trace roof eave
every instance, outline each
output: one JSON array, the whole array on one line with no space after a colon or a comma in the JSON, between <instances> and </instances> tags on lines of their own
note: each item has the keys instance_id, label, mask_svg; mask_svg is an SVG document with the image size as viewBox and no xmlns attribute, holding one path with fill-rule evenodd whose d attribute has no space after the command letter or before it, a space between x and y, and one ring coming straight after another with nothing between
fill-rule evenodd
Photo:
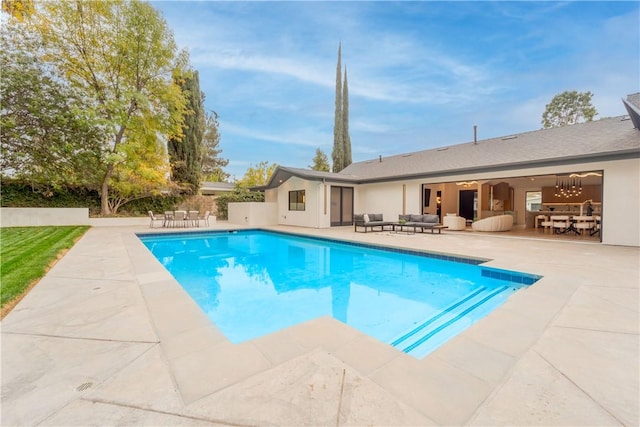
<instances>
[{"instance_id":1,"label":"roof eave","mask_svg":"<svg viewBox=\"0 0 640 427\"><path fill-rule=\"evenodd\" d=\"M331 174L331 176L319 176L311 174L307 174L300 170L293 170L286 167L278 166L271 176L270 181L263 187L266 189L276 188L293 176L301 178L310 181L327 181L341 183L353 183L356 179L352 177L343 177L338 174Z\"/></svg>"}]
</instances>

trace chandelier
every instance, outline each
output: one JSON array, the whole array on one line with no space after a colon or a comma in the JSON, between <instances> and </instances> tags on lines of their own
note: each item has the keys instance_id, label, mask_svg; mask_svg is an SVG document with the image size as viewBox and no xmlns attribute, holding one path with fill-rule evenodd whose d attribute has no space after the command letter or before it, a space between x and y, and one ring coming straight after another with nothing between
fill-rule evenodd
<instances>
[{"instance_id":1,"label":"chandelier","mask_svg":"<svg viewBox=\"0 0 640 427\"><path fill-rule=\"evenodd\" d=\"M577 196L582 193L582 187L581 176L575 174L567 176L556 176L556 180L554 196L557 197L566 197Z\"/></svg>"}]
</instances>

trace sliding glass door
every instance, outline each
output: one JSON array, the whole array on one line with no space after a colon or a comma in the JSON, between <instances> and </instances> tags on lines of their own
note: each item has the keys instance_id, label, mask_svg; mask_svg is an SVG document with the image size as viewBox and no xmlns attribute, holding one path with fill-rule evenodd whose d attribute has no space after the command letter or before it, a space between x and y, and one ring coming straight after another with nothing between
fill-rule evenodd
<instances>
[{"instance_id":1,"label":"sliding glass door","mask_svg":"<svg viewBox=\"0 0 640 427\"><path fill-rule=\"evenodd\" d=\"M347 187L331 186L331 209L330 216L331 226L353 225L353 206L354 192L352 187Z\"/></svg>"}]
</instances>

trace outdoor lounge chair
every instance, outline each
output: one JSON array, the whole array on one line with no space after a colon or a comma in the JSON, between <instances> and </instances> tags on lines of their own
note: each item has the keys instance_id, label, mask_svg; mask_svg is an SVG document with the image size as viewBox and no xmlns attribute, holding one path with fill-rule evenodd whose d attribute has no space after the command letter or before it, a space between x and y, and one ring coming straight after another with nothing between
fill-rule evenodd
<instances>
[{"instance_id":1,"label":"outdoor lounge chair","mask_svg":"<svg viewBox=\"0 0 640 427\"><path fill-rule=\"evenodd\" d=\"M156 217L153 213L152 211L148 211L148 214L150 218L150 228L154 228L154 222L160 222L164 227L164 222L165 222L164 218Z\"/></svg>"}]
</instances>

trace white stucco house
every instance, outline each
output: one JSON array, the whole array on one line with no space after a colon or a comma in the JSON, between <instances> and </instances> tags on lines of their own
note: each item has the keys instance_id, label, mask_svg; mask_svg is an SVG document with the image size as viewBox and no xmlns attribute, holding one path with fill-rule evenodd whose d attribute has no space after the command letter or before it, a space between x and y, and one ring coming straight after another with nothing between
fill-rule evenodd
<instances>
[{"instance_id":1,"label":"white stucco house","mask_svg":"<svg viewBox=\"0 0 640 427\"><path fill-rule=\"evenodd\" d=\"M628 115L557 128L538 130L364 161L351 164L339 173L322 172L281 166L276 169L265 187L265 202L272 207L272 221L278 224L318 228L353 224L353 213L382 213L385 219L397 219L399 214L454 213L471 221L499 214L512 214L516 227L532 227L535 215L540 212L581 212L586 202L592 203L597 214L601 216L601 240L602 244L640 246L640 93L623 99ZM568 196L560 190L570 190L573 185L581 189Z\"/></svg>"}]
</instances>

